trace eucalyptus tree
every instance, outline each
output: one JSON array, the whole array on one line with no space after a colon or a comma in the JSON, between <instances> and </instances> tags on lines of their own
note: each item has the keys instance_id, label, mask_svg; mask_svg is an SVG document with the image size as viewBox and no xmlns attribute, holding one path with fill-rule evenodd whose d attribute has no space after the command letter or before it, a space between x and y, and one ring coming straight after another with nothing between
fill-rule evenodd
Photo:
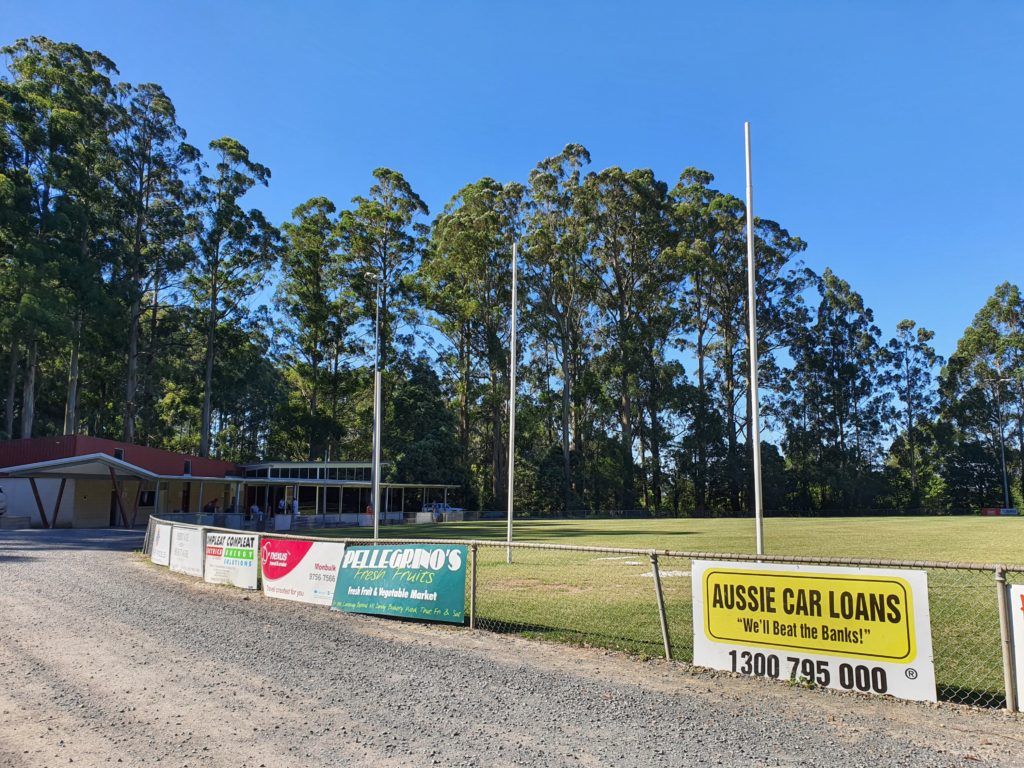
<instances>
[{"instance_id":1,"label":"eucalyptus tree","mask_svg":"<svg viewBox=\"0 0 1024 768\"><path fill-rule=\"evenodd\" d=\"M1001 475L1002 454L1006 453L1007 473L1012 474L1016 463L1016 490L1024 499L1024 299L1018 286L1008 282L999 285L965 331L943 372L941 388L943 414L958 429L958 442L987 444L993 465ZM1013 461L1014 441L1016 445L1017 461ZM1005 438L1016 434L1016 441ZM995 493L987 497L994 501Z\"/></svg>"},{"instance_id":2,"label":"eucalyptus tree","mask_svg":"<svg viewBox=\"0 0 1024 768\"><path fill-rule=\"evenodd\" d=\"M336 391L333 380L337 373L330 365L339 352L334 343L339 336L343 337L353 319L353 310L346 292L341 257L341 242L335 205L325 197L315 197L296 207L292 213L293 220L284 224L285 245L281 259L281 278L276 291L275 306L282 319L280 326L289 342L283 360L290 368L307 408L307 458L312 459L321 456L336 426L331 418L321 413L324 402L331 393Z\"/></svg>"},{"instance_id":3,"label":"eucalyptus tree","mask_svg":"<svg viewBox=\"0 0 1024 768\"><path fill-rule=\"evenodd\" d=\"M559 424L562 467L561 490L563 511L568 511L579 503L579 492L573 470L572 451L579 451L581 409L574 389L589 355L590 339L588 332L591 317L592 297L588 281L584 279L587 238L580 210L583 170L590 161L590 155L584 147L570 143L560 154L541 161L529 176L524 263L524 284L531 298L531 322L539 338L551 344L559 364L561 383Z\"/></svg>"},{"instance_id":4,"label":"eucalyptus tree","mask_svg":"<svg viewBox=\"0 0 1024 768\"><path fill-rule=\"evenodd\" d=\"M143 320L149 314L149 343L155 342L157 335L153 326L159 321L159 308L162 292L168 289L192 256L189 238L194 221L192 210L195 200L193 184L200 157L198 150L185 142L185 130L178 125L174 105L160 86L148 83L135 86L125 83L117 87L118 108L112 134L115 162L112 179L117 209L116 236L119 242L119 276L128 319L127 329L123 437L126 442L134 442L138 436L137 421L140 409L140 378L161 352L155 348L144 349Z\"/></svg>"},{"instance_id":5,"label":"eucalyptus tree","mask_svg":"<svg viewBox=\"0 0 1024 768\"><path fill-rule=\"evenodd\" d=\"M524 187L514 183L503 185L489 177L461 188L434 222L431 245L426 253L418 276L423 285L426 305L437 317L436 327L451 341L456 350L458 385L460 439L464 460L469 461L469 427L476 391L481 393L479 408L486 423L485 453L488 457L488 504L499 502L504 496L507 470L505 420L509 380L509 309L511 302L511 254L513 245L521 236ZM481 388L473 380L478 376L484 382Z\"/></svg>"},{"instance_id":6,"label":"eucalyptus tree","mask_svg":"<svg viewBox=\"0 0 1024 768\"><path fill-rule=\"evenodd\" d=\"M235 139L226 137L212 141L209 146L216 159L213 175L201 174L198 189L198 230L195 247L195 260L185 281L195 305L202 310L204 339L203 364L203 400L201 413L199 454L208 457L211 448L212 410L215 365L219 355L217 330L221 324L241 323L248 311L247 302L262 286L279 253L281 236L258 209L244 210L241 204L243 196L257 184L267 186L271 170L250 158L248 149Z\"/></svg>"},{"instance_id":7,"label":"eucalyptus tree","mask_svg":"<svg viewBox=\"0 0 1024 768\"><path fill-rule=\"evenodd\" d=\"M373 324L377 307L377 292L380 288L380 362L383 369L395 354L399 324L413 320L414 306L410 278L416 267L429 228L419 220L430 211L401 173L387 168L378 168L373 171L374 182L367 195L353 198L354 207L342 212L340 223L343 262L347 282L364 319Z\"/></svg>"},{"instance_id":8,"label":"eucalyptus tree","mask_svg":"<svg viewBox=\"0 0 1024 768\"><path fill-rule=\"evenodd\" d=\"M827 269L815 281L820 303L812 312L801 313L806 321L792 331L789 350L793 361L785 390L786 451L807 503L816 503L826 508L840 506L853 510L873 498L868 484L880 453L884 424L888 418L886 392L879 385L881 357L879 346L880 331L873 323L873 313L849 284Z\"/></svg>"},{"instance_id":9,"label":"eucalyptus tree","mask_svg":"<svg viewBox=\"0 0 1024 768\"><path fill-rule=\"evenodd\" d=\"M596 309L601 319L599 335L609 350L609 387L614 397L620 438L619 453L621 484L619 499L622 509L631 510L637 508L634 449L638 388L638 379L648 362L648 351L663 346L665 329L656 321L656 315L673 306L673 270L665 251L670 242L666 185L656 179L650 169L627 171L613 167L587 177L583 184L583 209L589 249L585 276L594 291Z\"/></svg>"},{"instance_id":10,"label":"eucalyptus tree","mask_svg":"<svg viewBox=\"0 0 1024 768\"><path fill-rule=\"evenodd\" d=\"M746 463L740 452L739 438L743 433L748 450L752 439L752 404L749 380L747 309L746 208L741 200L712 188L713 174L688 167L672 192L673 219L678 235L678 247L687 288L683 297L688 319L682 344L693 352L696 361L697 397L694 430L700 434L713 429L708 407L714 403L724 419L729 505L735 510L740 508L740 491ZM764 390L778 389L781 379L775 355L785 345L805 286L794 258L807 247L774 221L755 217L755 232L759 375ZM695 468L696 503L699 510L706 504L708 467L706 448L699 448ZM771 398L767 398L765 416L772 417Z\"/></svg>"},{"instance_id":11,"label":"eucalyptus tree","mask_svg":"<svg viewBox=\"0 0 1024 768\"><path fill-rule=\"evenodd\" d=\"M104 272L110 261L102 231L110 206L104 176L111 160L108 135L113 113L111 106L113 62L98 52L89 52L74 44L54 42L44 37L30 37L0 49L11 79L2 79L6 157L17 156L17 165L8 176L16 202L13 219L21 215L22 238L14 256L23 292L38 299L18 302L12 324L27 351L22 397L21 434L25 438L33 433L36 382L41 336L47 333L66 338L71 346L65 414L65 432L75 430L78 393L78 364L83 328L89 308L101 303L104 297ZM16 361L18 344L12 336L11 359Z\"/></svg>"},{"instance_id":12,"label":"eucalyptus tree","mask_svg":"<svg viewBox=\"0 0 1024 768\"><path fill-rule=\"evenodd\" d=\"M907 505L911 508L921 507L923 495L921 478L922 454L926 443L931 443L927 429L937 414L938 399L935 372L944 363L931 344L935 333L917 325L912 320L904 319L897 324L897 332L882 351L882 359L885 365L884 381L891 386L899 404L896 413L896 432L891 452L897 462L909 474L910 490Z\"/></svg>"}]
</instances>

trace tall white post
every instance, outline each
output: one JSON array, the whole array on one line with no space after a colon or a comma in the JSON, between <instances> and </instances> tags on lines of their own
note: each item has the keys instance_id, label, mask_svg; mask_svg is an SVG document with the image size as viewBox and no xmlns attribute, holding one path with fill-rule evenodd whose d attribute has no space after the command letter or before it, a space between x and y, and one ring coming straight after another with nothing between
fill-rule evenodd
<instances>
[{"instance_id":1,"label":"tall white post","mask_svg":"<svg viewBox=\"0 0 1024 768\"><path fill-rule=\"evenodd\" d=\"M507 563L512 564L512 552L514 481L516 402L517 342L517 245L514 241L512 253L512 287L511 310L510 367L509 425L508 472L507 523Z\"/></svg>"},{"instance_id":2,"label":"tall white post","mask_svg":"<svg viewBox=\"0 0 1024 768\"><path fill-rule=\"evenodd\" d=\"M756 555L764 555L763 506L760 442L759 415L757 336L756 327L756 274L754 240L754 225L752 184L750 122L745 122L746 192L747 260L748 282L748 335L751 407L751 434L753 454L754 491L756 533Z\"/></svg>"},{"instance_id":3,"label":"tall white post","mask_svg":"<svg viewBox=\"0 0 1024 768\"><path fill-rule=\"evenodd\" d=\"M372 479L373 538L377 539L379 535L380 501L380 463L381 441L381 373L379 369L379 361L380 333L379 328L380 316L380 275L377 279L375 330L374 385Z\"/></svg>"}]
</instances>

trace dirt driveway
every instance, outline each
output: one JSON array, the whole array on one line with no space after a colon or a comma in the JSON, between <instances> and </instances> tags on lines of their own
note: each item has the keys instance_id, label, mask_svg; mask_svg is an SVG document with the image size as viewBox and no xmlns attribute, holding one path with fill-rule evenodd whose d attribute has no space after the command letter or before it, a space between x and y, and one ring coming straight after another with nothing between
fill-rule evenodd
<instances>
[{"instance_id":1,"label":"dirt driveway","mask_svg":"<svg viewBox=\"0 0 1024 768\"><path fill-rule=\"evenodd\" d=\"M878 766L1024 766L1024 718L948 705L927 706L823 692L690 670L686 665L639 661L606 652L538 643L511 637L339 614L200 583L156 568L128 551L142 542L135 534L32 531L0 535L0 766L229 766L263 768L306 766Z\"/></svg>"}]
</instances>

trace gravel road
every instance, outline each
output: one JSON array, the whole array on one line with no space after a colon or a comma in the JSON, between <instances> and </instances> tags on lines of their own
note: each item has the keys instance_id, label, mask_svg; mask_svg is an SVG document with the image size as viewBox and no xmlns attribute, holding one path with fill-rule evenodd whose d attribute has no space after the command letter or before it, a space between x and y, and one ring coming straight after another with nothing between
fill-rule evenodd
<instances>
[{"instance_id":1,"label":"gravel road","mask_svg":"<svg viewBox=\"0 0 1024 768\"><path fill-rule=\"evenodd\" d=\"M1024 766L1024 718L948 705L934 707L816 691L692 670L681 664L646 662L590 649L576 649L479 632L345 615L197 582L155 567L129 551L141 545L141 536L116 532L0 532L0 766L225 766L255 768L329 766L930 766Z\"/></svg>"}]
</instances>

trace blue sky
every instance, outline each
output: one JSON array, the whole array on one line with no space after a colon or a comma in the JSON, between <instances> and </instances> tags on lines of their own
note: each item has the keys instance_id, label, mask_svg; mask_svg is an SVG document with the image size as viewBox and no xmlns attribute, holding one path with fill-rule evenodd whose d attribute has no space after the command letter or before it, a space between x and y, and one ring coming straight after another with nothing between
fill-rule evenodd
<instances>
[{"instance_id":1,"label":"blue sky","mask_svg":"<svg viewBox=\"0 0 1024 768\"><path fill-rule=\"evenodd\" d=\"M743 120L753 122L756 213L777 220L809 243L805 261L819 271L829 266L862 293L887 338L904 316L934 329L938 351L947 356L971 318L1000 281L1024 282L1022 126L1024 122L1024 5L1019 3L861 2L745 3L459 2L65 2L0 0L0 41L38 33L103 51L117 63L124 80L160 82L172 96L191 141L200 146L221 135L238 137L274 173L270 188L253 194L251 202L280 223L297 203L325 194L341 204L367 189L372 168L385 165L402 171L435 213L460 186L483 176L523 180L537 161L573 141L589 147L595 167L650 167L670 185L689 164L714 172L719 188L743 195Z\"/></svg>"}]
</instances>

